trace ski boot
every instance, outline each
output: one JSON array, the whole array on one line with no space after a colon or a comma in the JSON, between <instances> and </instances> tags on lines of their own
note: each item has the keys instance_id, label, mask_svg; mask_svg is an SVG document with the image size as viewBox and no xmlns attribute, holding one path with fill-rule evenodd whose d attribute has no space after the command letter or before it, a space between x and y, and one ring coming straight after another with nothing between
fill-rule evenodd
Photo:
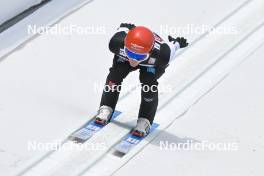
<instances>
[{"instance_id":1,"label":"ski boot","mask_svg":"<svg viewBox=\"0 0 264 176\"><path fill-rule=\"evenodd\" d=\"M102 125L106 125L110 120L112 116L113 110L111 107L103 105L103 106L100 107L96 116L95 117L95 123Z\"/></svg>"},{"instance_id":2,"label":"ski boot","mask_svg":"<svg viewBox=\"0 0 264 176\"><path fill-rule=\"evenodd\" d=\"M137 124L136 127L132 130L131 134L132 132L132 135L139 137L145 137L149 133L151 125L148 119L144 118L140 118L137 120Z\"/></svg>"}]
</instances>

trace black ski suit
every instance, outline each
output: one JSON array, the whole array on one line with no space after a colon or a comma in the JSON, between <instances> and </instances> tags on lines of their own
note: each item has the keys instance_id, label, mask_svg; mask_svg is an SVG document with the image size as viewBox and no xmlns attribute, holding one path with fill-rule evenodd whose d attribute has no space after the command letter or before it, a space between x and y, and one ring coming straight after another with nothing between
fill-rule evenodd
<instances>
[{"instance_id":1,"label":"black ski suit","mask_svg":"<svg viewBox=\"0 0 264 176\"><path fill-rule=\"evenodd\" d=\"M115 34L111 39L109 45L110 51L114 53L114 57L112 66L109 70L110 72L107 77L106 81L106 85L109 86L118 85L120 88L124 78L132 71L139 70L140 74L139 78L142 86L152 86L152 90L146 91L141 90L141 100L140 109L138 114L138 118L145 118L149 120L152 125L155 116L158 105L158 79L164 74L165 70L169 63L171 56L171 49L169 45L165 42L159 36L155 34L155 43L153 49L151 50L149 58L145 61L141 62L137 67L131 67L128 61L128 59L124 51L124 40L128 32L120 31ZM109 106L114 110L116 106L118 100L119 94L119 90L113 90L111 91L104 91L102 95L100 106L104 105Z\"/></svg>"}]
</instances>

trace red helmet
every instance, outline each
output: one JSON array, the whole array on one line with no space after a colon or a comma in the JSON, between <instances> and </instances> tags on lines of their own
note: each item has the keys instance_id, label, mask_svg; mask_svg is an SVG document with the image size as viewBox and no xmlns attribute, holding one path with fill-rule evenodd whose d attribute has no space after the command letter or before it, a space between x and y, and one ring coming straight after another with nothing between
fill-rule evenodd
<instances>
[{"instance_id":1,"label":"red helmet","mask_svg":"<svg viewBox=\"0 0 264 176\"><path fill-rule=\"evenodd\" d=\"M150 52L153 47L155 40L155 38L153 32L147 28L142 26L138 26L129 31L125 39L125 47L131 51L135 53L142 54L146 54Z\"/></svg>"}]
</instances>

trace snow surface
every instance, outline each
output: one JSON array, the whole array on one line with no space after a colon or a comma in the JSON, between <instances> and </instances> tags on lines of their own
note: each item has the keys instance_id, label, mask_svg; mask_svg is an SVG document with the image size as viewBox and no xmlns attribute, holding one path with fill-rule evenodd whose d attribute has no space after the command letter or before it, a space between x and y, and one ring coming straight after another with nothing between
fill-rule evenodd
<instances>
[{"instance_id":1,"label":"snow surface","mask_svg":"<svg viewBox=\"0 0 264 176\"><path fill-rule=\"evenodd\" d=\"M6 21L10 19L19 14L25 10L31 7L40 3L41 3L42 0L10 0L6 1L0 1L0 9L1 7L0 16L0 25Z\"/></svg>"},{"instance_id":2,"label":"snow surface","mask_svg":"<svg viewBox=\"0 0 264 176\"><path fill-rule=\"evenodd\" d=\"M37 36L37 34L29 33L28 30L28 26L49 27L63 18L68 15L72 13L86 4L93 0L70 0L66 1L62 0L52 0L28 16L6 30L0 33L0 40L5 42L0 42L0 61L6 57L14 51L19 49L23 47L26 43L28 41L33 38Z\"/></svg>"},{"instance_id":3,"label":"snow surface","mask_svg":"<svg viewBox=\"0 0 264 176\"><path fill-rule=\"evenodd\" d=\"M0 174L13 175L47 153L43 151L37 151L31 152L26 149L28 141L50 142L57 139L64 139L72 132L92 117L98 107L101 92L93 92L93 83L104 81L111 63L112 54L108 51L107 45L109 39L120 22L132 22L149 26L157 31L161 30L159 25L182 26L189 24L199 25L204 24L215 25L221 20L245 1L240 0L222 1L213 2L208 0L196 2L184 1L157 1L157 4L151 4L150 16L139 13L126 13L127 9L121 9L114 14L112 7L116 7L117 3L120 7L127 7L123 0L103 1L97 0L64 19L59 24L65 26L73 24L82 26L105 27L106 33L84 36L75 35L67 36L42 35L30 42L22 49L11 54L0 63L0 123L1 135L0 150ZM218 116L214 107L222 107L217 97L208 98L209 95L203 100L209 104L209 108L202 104L202 100L196 107L201 107L200 113L196 112L191 115L192 111L175 122L139 154L115 174L119 175L130 174L151 174L156 175L165 173L169 174L177 172L181 175L220 175L224 174L229 175L251 175L245 173L258 173L259 169L247 169L246 164L257 164L253 162L244 163L242 172L239 164L232 170L231 164L227 172L225 166L219 167L230 155L230 161L240 161L237 156L244 154L250 157L260 159L255 155L250 155L252 147L249 143L248 138L256 143L255 154L260 150L263 143L262 135L253 139L249 136L259 135L257 123L250 128L250 133L242 129L236 131L231 124L236 124L237 129L241 126L248 124L248 116L255 116L244 114L243 122L238 123L238 119L229 120L235 115L230 114L243 112L240 108L236 110L224 103L229 108L226 115ZM189 49L173 64L161 82L173 82L177 85L184 81L184 75L191 75L191 72L180 72L185 69L198 67L199 62L205 61L210 56L218 56L224 52L236 42L242 39L246 40L245 35L255 29L261 20L262 3L256 0L255 2L261 5L256 9L249 9L236 18L241 33L237 37L229 38L210 37L194 49ZM165 139L176 142L187 136L198 140L202 139L235 141L239 139L244 146L233 156L229 153L160 151L158 147L159 141ZM62 170L65 176L68 170L77 173L84 171L75 167L80 162L80 167L86 168L89 162L93 167L84 174L91 175L93 169L97 168L92 159L98 159L105 154L98 152L94 156L86 153L74 153L68 158L64 156L65 165L62 159L56 175L60 175ZM117 137L127 133L128 129L124 129L117 125L112 124L103 131L93 141L107 135ZM178 103L184 104L184 100L180 98L158 113L160 122L166 122L166 115L170 120L174 118L170 113ZM130 109L138 105L138 92L125 97L123 92L123 99L120 103L120 109L128 109L127 104L131 105ZM149 2L143 2L138 0L128 3L131 9L135 9L146 12ZM129 115L119 122L130 122L125 124L133 125L136 116L133 112L129 121ZM260 42L263 37L258 37L259 40L253 39L253 44L237 50L242 52L255 47L255 41ZM138 83L136 73L126 79L125 84L131 82ZM196 40L200 35L196 34L186 35L190 41ZM98 9L108 15L98 15ZM216 157L215 162L211 163L210 157ZM107 171L113 172L112 168L103 167ZM175 68L179 76L175 78L174 71ZM217 47L223 47L216 55ZM82 156L91 158L87 160L82 160ZM245 80L241 80L241 84L245 84ZM254 67L244 67L250 70ZM40 168L44 166L51 166L40 164ZM201 58L194 58L195 54ZM240 22L246 19L245 24ZM234 89L238 95L239 90ZM206 168L201 166L209 164ZM222 98L227 95L222 93ZM138 3L143 4L139 8ZM109 158L105 156L107 163ZM215 116L214 120L209 117ZM187 8L189 12L185 14ZM55 158L62 153L58 153ZM244 138L245 134L249 135ZM241 58L237 56L233 58ZM248 71L244 73L248 75ZM188 161L188 165L184 165Z\"/></svg>"}]
</instances>

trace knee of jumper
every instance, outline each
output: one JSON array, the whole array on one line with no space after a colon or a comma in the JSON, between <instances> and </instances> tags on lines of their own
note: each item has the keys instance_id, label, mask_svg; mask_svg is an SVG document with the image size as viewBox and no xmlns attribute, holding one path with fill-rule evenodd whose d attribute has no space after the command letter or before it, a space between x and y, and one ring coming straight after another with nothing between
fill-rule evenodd
<instances>
[{"instance_id":1,"label":"knee of jumper","mask_svg":"<svg viewBox=\"0 0 264 176\"><path fill-rule=\"evenodd\" d=\"M110 83L117 85L121 85L125 77L125 75L119 71L113 70L112 69L108 75L106 84L110 84L108 83L112 84Z\"/></svg>"},{"instance_id":2,"label":"knee of jumper","mask_svg":"<svg viewBox=\"0 0 264 176\"><path fill-rule=\"evenodd\" d=\"M156 84L142 84L141 91L141 96L143 101L144 99L144 101L149 103L154 102L158 99L158 85Z\"/></svg>"},{"instance_id":3,"label":"knee of jumper","mask_svg":"<svg viewBox=\"0 0 264 176\"><path fill-rule=\"evenodd\" d=\"M146 95L153 95L158 94L158 85L156 84L141 84L141 89L142 93L144 93Z\"/></svg>"},{"instance_id":4,"label":"knee of jumper","mask_svg":"<svg viewBox=\"0 0 264 176\"><path fill-rule=\"evenodd\" d=\"M122 86L122 80L112 79L107 79L105 84L104 91L107 92L121 92Z\"/></svg>"},{"instance_id":5,"label":"knee of jumper","mask_svg":"<svg viewBox=\"0 0 264 176\"><path fill-rule=\"evenodd\" d=\"M145 76L140 76L140 79L142 92L146 94L146 95L151 94L149 95L153 94L158 93L158 82L157 80L152 78L153 77Z\"/></svg>"},{"instance_id":6,"label":"knee of jumper","mask_svg":"<svg viewBox=\"0 0 264 176\"><path fill-rule=\"evenodd\" d=\"M158 103L158 94L156 93L146 93L142 92L141 97L141 102L146 105L148 104L152 106Z\"/></svg>"}]
</instances>

